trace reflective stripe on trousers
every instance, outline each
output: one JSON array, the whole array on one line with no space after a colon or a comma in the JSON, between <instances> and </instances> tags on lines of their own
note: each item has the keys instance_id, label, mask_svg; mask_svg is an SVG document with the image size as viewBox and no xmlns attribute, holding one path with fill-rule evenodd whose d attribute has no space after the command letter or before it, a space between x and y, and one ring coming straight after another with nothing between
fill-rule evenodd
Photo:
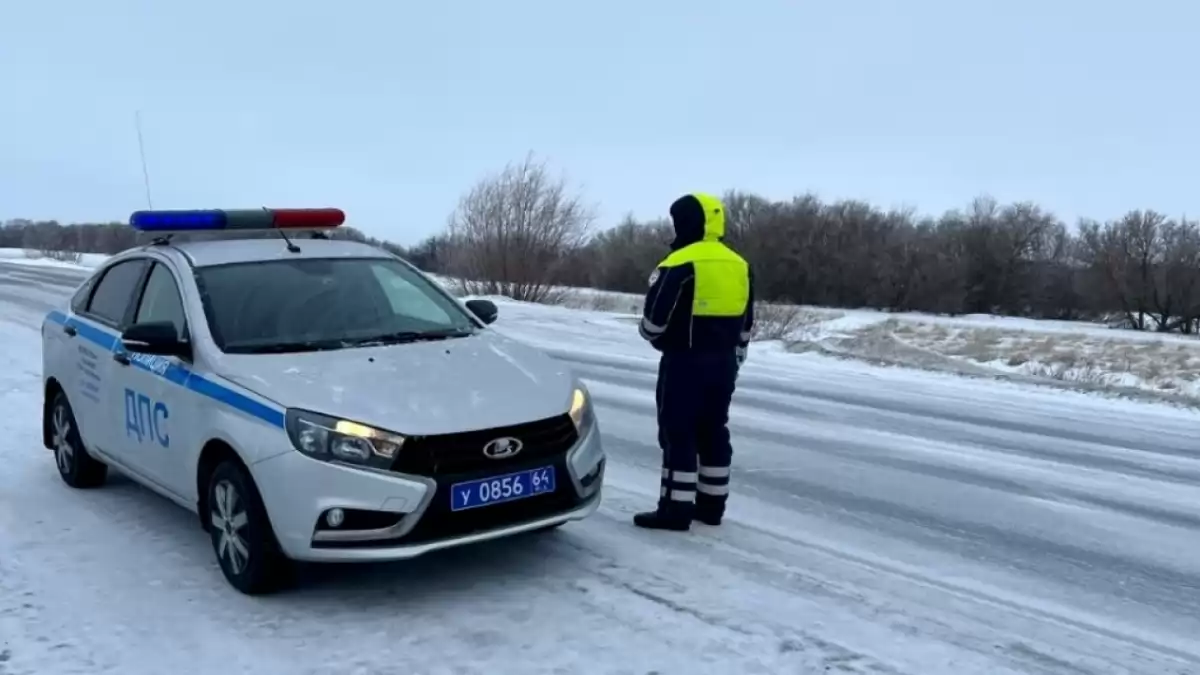
<instances>
[{"instance_id":1,"label":"reflective stripe on trousers","mask_svg":"<svg viewBox=\"0 0 1200 675\"><path fill-rule=\"evenodd\" d=\"M697 472L673 471L663 467L660 491L660 498L683 503L694 503L696 499L699 477Z\"/></svg>"},{"instance_id":2,"label":"reflective stripe on trousers","mask_svg":"<svg viewBox=\"0 0 1200 675\"><path fill-rule=\"evenodd\" d=\"M699 465L697 491L704 496L723 497L728 495L731 472L729 467L712 467Z\"/></svg>"}]
</instances>

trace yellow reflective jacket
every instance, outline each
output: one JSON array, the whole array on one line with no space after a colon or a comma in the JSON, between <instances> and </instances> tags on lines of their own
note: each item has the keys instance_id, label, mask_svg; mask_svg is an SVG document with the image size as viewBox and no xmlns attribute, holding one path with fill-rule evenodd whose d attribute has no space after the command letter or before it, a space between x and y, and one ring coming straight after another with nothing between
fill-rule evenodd
<instances>
[{"instance_id":1,"label":"yellow reflective jacket","mask_svg":"<svg viewBox=\"0 0 1200 675\"><path fill-rule=\"evenodd\" d=\"M746 349L753 325L753 276L749 264L738 254L721 241L725 233L724 207L718 198L697 192L683 198L671 208L676 227L675 248L655 269L651 277L639 333L659 351L694 350L712 351Z\"/></svg>"}]
</instances>

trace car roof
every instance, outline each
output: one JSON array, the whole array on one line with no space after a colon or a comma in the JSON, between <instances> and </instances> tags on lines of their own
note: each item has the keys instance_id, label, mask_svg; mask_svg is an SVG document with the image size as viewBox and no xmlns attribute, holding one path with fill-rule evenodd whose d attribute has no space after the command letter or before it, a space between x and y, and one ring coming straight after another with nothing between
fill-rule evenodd
<instances>
[{"instance_id":1,"label":"car roof","mask_svg":"<svg viewBox=\"0 0 1200 675\"><path fill-rule=\"evenodd\" d=\"M207 240L172 243L171 247L184 254L194 268L236 263L266 261L282 259L347 258L389 258L394 257L385 250L365 243L346 240L309 239L293 237L292 241L301 252L290 252L285 241L280 238Z\"/></svg>"}]
</instances>

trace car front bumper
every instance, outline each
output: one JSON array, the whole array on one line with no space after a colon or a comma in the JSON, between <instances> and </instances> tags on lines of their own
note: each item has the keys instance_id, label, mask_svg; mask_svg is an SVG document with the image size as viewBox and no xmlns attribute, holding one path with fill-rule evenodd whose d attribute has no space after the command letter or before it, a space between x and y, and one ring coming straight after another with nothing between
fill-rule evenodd
<instances>
[{"instance_id":1,"label":"car front bumper","mask_svg":"<svg viewBox=\"0 0 1200 675\"><path fill-rule=\"evenodd\" d=\"M554 493L453 513L449 511L449 486L463 477L435 478L366 469L318 461L290 451L255 464L252 470L277 537L284 552L292 559L317 562L383 561L407 559L438 550L510 536L588 517L597 509L601 500L605 458L598 426L594 420L582 438L558 458L505 467L497 476L553 463L560 478ZM334 508L371 515L372 523L364 527L347 521L340 529L324 524L324 514Z\"/></svg>"}]
</instances>

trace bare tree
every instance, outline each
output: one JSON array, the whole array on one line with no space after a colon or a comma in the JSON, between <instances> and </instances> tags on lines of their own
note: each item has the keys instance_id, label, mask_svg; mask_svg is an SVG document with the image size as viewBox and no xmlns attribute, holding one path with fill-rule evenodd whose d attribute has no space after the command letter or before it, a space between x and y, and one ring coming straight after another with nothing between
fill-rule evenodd
<instances>
[{"instance_id":1,"label":"bare tree","mask_svg":"<svg viewBox=\"0 0 1200 675\"><path fill-rule=\"evenodd\" d=\"M1178 221L1168 221L1161 229L1162 256L1154 276L1154 304L1158 315L1164 318L1159 323L1159 330L1192 333L1195 325L1200 319L1200 223L1183 218Z\"/></svg>"},{"instance_id":2,"label":"bare tree","mask_svg":"<svg viewBox=\"0 0 1200 675\"><path fill-rule=\"evenodd\" d=\"M667 253L673 236L671 223L662 220L645 223L638 222L629 214L619 225L596 235L588 245L585 263L591 272L589 286L624 292L645 292L649 274Z\"/></svg>"},{"instance_id":3,"label":"bare tree","mask_svg":"<svg viewBox=\"0 0 1200 675\"><path fill-rule=\"evenodd\" d=\"M1089 222L1081 225L1081 239L1087 263L1095 269L1131 326L1143 330L1152 326L1160 331L1191 330L1200 315L1200 224L1184 219L1175 221L1153 211L1131 211L1121 219L1103 224Z\"/></svg>"},{"instance_id":4,"label":"bare tree","mask_svg":"<svg viewBox=\"0 0 1200 675\"><path fill-rule=\"evenodd\" d=\"M508 296L521 301L546 302L558 291L572 253L586 242L595 218L594 209L583 202L582 197L569 191L564 178L552 178L545 165L530 154L520 164L510 164L497 174L485 178L463 196L449 221L450 249L448 271L463 280L465 292Z\"/></svg>"}]
</instances>

